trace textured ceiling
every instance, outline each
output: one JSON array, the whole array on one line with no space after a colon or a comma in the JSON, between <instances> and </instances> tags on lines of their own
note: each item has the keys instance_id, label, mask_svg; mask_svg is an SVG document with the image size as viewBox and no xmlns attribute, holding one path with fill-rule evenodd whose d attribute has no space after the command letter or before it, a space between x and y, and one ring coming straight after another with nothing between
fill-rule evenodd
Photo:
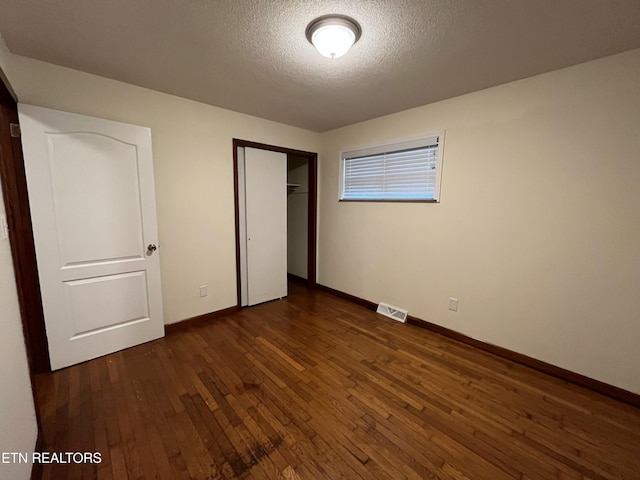
<instances>
[{"instance_id":1,"label":"textured ceiling","mask_svg":"<svg viewBox=\"0 0 640 480\"><path fill-rule=\"evenodd\" d=\"M311 130L323 131L635 48L640 48L640 0L340 0L107 0L0 0L0 32L11 52ZM312 19L331 12L352 16L362 25L362 38L346 56L333 60L322 57L305 39L305 28Z\"/></svg>"}]
</instances>

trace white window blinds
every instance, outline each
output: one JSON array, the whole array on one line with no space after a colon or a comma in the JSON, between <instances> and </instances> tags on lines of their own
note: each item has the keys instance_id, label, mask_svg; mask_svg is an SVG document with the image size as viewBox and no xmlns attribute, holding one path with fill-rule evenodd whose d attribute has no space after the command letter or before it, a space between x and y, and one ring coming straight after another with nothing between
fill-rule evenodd
<instances>
[{"instance_id":1,"label":"white window blinds","mask_svg":"<svg viewBox=\"0 0 640 480\"><path fill-rule=\"evenodd\" d=\"M438 201L440 178L440 137L436 136L413 141L347 152L343 153L343 177L341 197L342 200L432 201Z\"/></svg>"}]
</instances>

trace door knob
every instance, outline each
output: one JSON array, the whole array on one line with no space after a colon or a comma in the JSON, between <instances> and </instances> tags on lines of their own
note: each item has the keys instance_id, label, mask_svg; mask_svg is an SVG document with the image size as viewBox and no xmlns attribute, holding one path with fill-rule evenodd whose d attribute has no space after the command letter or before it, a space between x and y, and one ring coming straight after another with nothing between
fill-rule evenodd
<instances>
[{"instance_id":1,"label":"door knob","mask_svg":"<svg viewBox=\"0 0 640 480\"><path fill-rule=\"evenodd\" d=\"M151 253L157 250L157 246L154 244L149 244L147 248L150 253L151 251Z\"/></svg>"}]
</instances>

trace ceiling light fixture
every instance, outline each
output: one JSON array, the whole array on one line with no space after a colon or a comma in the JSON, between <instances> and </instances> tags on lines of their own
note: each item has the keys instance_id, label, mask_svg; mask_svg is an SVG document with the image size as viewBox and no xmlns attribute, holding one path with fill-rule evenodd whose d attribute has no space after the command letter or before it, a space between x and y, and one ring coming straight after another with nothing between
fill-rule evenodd
<instances>
[{"instance_id":1,"label":"ceiling light fixture","mask_svg":"<svg viewBox=\"0 0 640 480\"><path fill-rule=\"evenodd\" d=\"M357 42L361 35L361 27L355 20L349 17L341 15L325 15L314 20L307 26L306 33L307 38L323 56L334 59L342 56Z\"/></svg>"}]
</instances>

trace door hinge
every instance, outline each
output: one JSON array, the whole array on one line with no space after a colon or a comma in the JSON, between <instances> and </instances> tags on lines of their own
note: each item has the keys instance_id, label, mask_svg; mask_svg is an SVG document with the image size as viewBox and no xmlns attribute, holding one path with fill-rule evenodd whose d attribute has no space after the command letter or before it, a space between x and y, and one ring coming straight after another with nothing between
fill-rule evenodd
<instances>
[{"instance_id":1,"label":"door hinge","mask_svg":"<svg viewBox=\"0 0 640 480\"><path fill-rule=\"evenodd\" d=\"M16 138L20 138L21 136L21 132L20 125L16 123L10 123L10 131L11 137Z\"/></svg>"}]
</instances>

